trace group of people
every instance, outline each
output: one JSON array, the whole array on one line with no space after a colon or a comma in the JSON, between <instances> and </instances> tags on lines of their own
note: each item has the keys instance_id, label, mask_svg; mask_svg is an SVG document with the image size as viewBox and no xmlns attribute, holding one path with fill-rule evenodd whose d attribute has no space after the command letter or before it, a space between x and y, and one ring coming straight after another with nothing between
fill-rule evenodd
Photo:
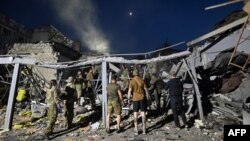
<instances>
[{"instance_id":1,"label":"group of people","mask_svg":"<svg viewBox=\"0 0 250 141\"><path fill-rule=\"evenodd\" d=\"M161 113L160 99L161 91L162 89L169 90L170 100L170 105L173 112L175 126L178 128L181 128L179 121L178 115L178 111L180 111L185 128L188 128L187 122L185 114L185 111L183 107L182 93L183 89L183 85L180 79L176 78L176 72L171 72L171 79L165 84L162 79L158 78L154 72L148 85L143 78L141 78L139 73L137 69L132 72L133 78L129 80L128 89L128 98L129 104L133 104L134 124L134 134L137 135L139 134L138 125L138 115L140 111L142 122L142 133L145 134L147 133L146 122L146 114L148 105L148 101L150 101L152 95L154 98L157 106L156 113ZM110 134L110 118L113 111L117 117L117 133L121 132L121 128L120 126L121 120L121 116L123 101L123 96L122 91L120 87L117 83L117 76L113 76L111 83L107 85L108 103L108 111L106 125L106 132ZM125 79L126 84L128 79ZM127 75L127 69L125 73Z\"/></svg>"},{"instance_id":2,"label":"group of people","mask_svg":"<svg viewBox=\"0 0 250 141\"><path fill-rule=\"evenodd\" d=\"M43 88L46 93L46 97L45 102L48 108L47 116L48 120L48 122L47 126L44 131L45 137L48 138L52 134L56 120L57 120L58 112L58 107L56 106L60 105L60 102L63 101L64 108L65 124L64 126L68 129L72 128L73 126L74 110L74 104L76 103L81 106L80 102L80 98L85 94L83 93L88 93L91 95L93 95L92 82L94 78L92 69L90 69L88 73L86 75L86 79L85 81L83 77L81 71L78 72L76 78L71 77L70 75L66 81L65 85L61 87L60 92L58 89L58 85L56 80L51 80L48 88ZM93 105L94 97L95 96L90 96L91 102L92 106Z\"/></svg>"},{"instance_id":3,"label":"group of people","mask_svg":"<svg viewBox=\"0 0 250 141\"><path fill-rule=\"evenodd\" d=\"M137 135L139 134L138 125L138 114L140 113L142 120L142 128L143 134L147 134L146 121L146 114L148 107L148 101L150 101L153 96L157 107L156 111L157 115L161 113L161 109L160 98L162 89L169 90L170 101L170 105L173 113L174 121L176 127L181 128L178 116L178 112L180 111L184 125L187 129L188 126L183 105L182 97L183 85L180 79L176 78L176 72L171 72L171 79L166 83L154 73L151 74L151 78L148 84L141 76L136 68L132 73L133 77L130 80L128 70L125 69L125 73L124 81L126 85L128 85L127 95L128 99L128 105L132 104L133 109L134 121L134 134ZM90 91L92 87L93 75L93 70L90 70L86 75L87 83L83 78L81 72L79 71L75 79L71 75L66 81L67 83L60 92L65 94L63 98L62 97L65 108L64 111L64 115L66 119L66 124L65 125L68 129L73 127L72 123L74 115L74 104L76 101L80 106L80 99L83 94L83 90L87 93L91 93ZM115 74L111 79L111 83L107 84L108 105L108 109L106 121L106 132L110 134L110 118L114 112L116 116L117 128L117 133L121 133L121 117L123 102L123 100L125 93L117 83L118 78ZM44 132L47 138L52 133L58 114L57 106L60 100L58 92L58 86L56 80L51 80L49 88L45 89L46 93L46 101L48 108L48 123L46 128Z\"/></svg>"}]
</instances>

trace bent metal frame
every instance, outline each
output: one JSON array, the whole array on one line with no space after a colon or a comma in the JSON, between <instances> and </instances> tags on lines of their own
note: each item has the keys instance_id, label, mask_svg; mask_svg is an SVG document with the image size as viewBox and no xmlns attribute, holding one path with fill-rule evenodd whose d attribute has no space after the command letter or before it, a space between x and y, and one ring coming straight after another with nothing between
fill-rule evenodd
<instances>
[{"instance_id":1,"label":"bent metal frame","mask_svg":"<svg viewBox=\"0 0 250 141\"><path fill-rule=\"evenodd\" d=\"M13 70L11 85L9 93L7 108L5 119L4 128L6 130L10 130L12 126L13 117L13 113L15 104L15 97L16 97L19 78L20 72L20 67L23 65L32 65L40 67L56 69L69 68L87 66L85 65L90 65L101 64L102 68L102 118L104 127L106 127L106 123L107 103L107 94L106 87L108 82L107 69L107 63L113 63L134 64L145 64L164 61L186 56L190 55L190 51L185 51L177 53L166 56L161 56L154 58L150 59L138 60L134 59L130 60L125 59L122 57L113 57L105 56L93 58L91 60L85 59L87 60L80 60L72 62L54 63L46 63L36 62L36 60L31 58L24 57L18 56L11 56L6 55L4 56L0 56L0 65L2 65L13 64L14 66L14 72ZM203 108L199 108L200 111Z\"/></svg>"}]
</instances>

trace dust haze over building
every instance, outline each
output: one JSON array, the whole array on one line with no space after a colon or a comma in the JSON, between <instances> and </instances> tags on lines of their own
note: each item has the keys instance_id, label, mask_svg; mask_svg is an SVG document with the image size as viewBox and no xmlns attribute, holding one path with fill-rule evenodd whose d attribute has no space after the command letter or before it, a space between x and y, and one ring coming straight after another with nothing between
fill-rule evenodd
<instances>
[{"instance_id":1,"label":"dust haze over building","mask_svg":"<svg viewBox=\"0 0 250 141\"><path fill-rule=\"evenodd\" d=\"M110 49L108 40L105 36L104 32L98 27L96 16L95 6L93 5L91 0L69 0L71 1L65 0L54 0L50 2L57 15L59 16L61 21L65 23L67 25L72 27L75 33L79 36L82 43L88 48L93 51L95 51L99 53L108 53Z\"/></svg>"}]
</instances>

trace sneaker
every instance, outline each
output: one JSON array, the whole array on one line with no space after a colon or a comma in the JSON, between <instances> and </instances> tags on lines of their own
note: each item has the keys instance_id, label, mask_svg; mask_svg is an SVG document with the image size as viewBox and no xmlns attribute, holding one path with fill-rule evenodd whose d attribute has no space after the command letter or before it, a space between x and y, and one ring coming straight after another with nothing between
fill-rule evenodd
<instances>
[{"instance_id":1,"label":"sneaker","mask_svg":"<svg viewBox=\"0 0 250 141\"><path fill-rule=\"evenodd\" d=\"M106 129L106 133L110 134L110 129Z\"/></svg>"},{"instance_id":2,"label":"sneaker","mask_svg":"<svg viewBox=\"0 0 250 141\"><path fill-rule=\"evenodd\" d=\"M138 131L134 131L134 135L137 135L135 136L139 135Z\"/></svg>"},{"instance_id":3,"label":"sneaker","mask_svg":"<svg viewBox=\"0 0 250 141\"><path fill-rule=\"evenodd\" d=\"M116 132L117 133L119 134L121 132L121 128L118 128Z\"/></svg>"},{"instance_id":4,"label":"sneaker","mask_svg":"<svg viewBox=\"0 0 250 141\"><path fill-rule=\"evenodd\" d=\"M144 135L148 134L146 133L146 129L144 129L143 132Z\"/></svg>"}]
</instances>

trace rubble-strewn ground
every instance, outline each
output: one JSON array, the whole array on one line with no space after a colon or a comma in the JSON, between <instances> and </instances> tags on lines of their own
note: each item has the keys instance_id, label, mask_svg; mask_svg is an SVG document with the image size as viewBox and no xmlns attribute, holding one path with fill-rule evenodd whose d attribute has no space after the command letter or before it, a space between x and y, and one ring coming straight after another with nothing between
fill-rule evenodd
<instances>
[{"instance_id":1,"label":"rubble-strewn ground","mask_svg":"<svg viewBox=\"0 0 250 141\"><path fill-rule=\"evenodd\" d=\"M95 141L99 140L108 141L131 141L135 140L142 141L142 140L149 141L165 141L169 140L190 141L218 141L223 140L223 124L233 124L236 122L215 113L209 114L204 122L197 119L191 118L189 120L191 126L188 130L184 129L179 130L172 125L174 125L172 115L165 114L156 118L148 118L147 125L147 129L148 133L144 136L141 131L137 137L133 133L132 114L124 119L122 123L123 130L121 133L117 134L115 130L115 126L112 126L111 134L107 134L102 126L101 121L101 112L96 112L90 111L74 119L79 122L74 128L67 130L63 125L64 118L63 117L63 113L60 113L56 125L54 132L56 132L51 136L51 140L60 141ZM14 120L14 124L18 123L24 126L20 128L17 126L14 128L18 128L7 132L0 131L0 140L7 141L21 141L46 140L42 134L43 129L46 125L46 118L42 118L32 122L29 120L31 119L29 115L22 116L15 116ZM99 125L97 130L90 127L93 125ZM141 124L139 124L139 129L143 128ZM3 118L1 117L1 123Z\"/></svg>"}]
</instances>

